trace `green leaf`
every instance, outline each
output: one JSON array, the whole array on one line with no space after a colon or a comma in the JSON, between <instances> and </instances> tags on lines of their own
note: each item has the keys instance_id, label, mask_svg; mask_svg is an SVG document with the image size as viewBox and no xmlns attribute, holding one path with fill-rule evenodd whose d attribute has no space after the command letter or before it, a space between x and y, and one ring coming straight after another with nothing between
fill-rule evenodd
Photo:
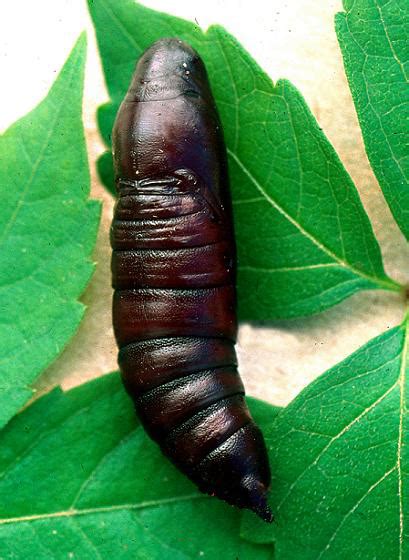
<instances>
[{"instance_id":1,"label":"green leaf","mask_svg":"<svg viewBox=\"0 0 409 560\"><path fill-rule=\"evenodd\" d=\"M384 558L389 560L407 558L409 554L409 458L407 442L409 437L408 404L409 365L408 360L408 319L404 324L377 337L312 383L285 409L280 413L271 427L267 427L266 436L271 452L271 467L274 474L271 505L277 521L272 528L262 526L253 519L246 517L241 536L258 542L275 542L276 560L319 560L336 560L351 558L373 559Z\"/></svg>"},{"instance_id":2,"label":"green leaf","mask_svg":"<svg viewBox=\"0 0 409 560\"><path fill-rule=\"evenodd\" d=\"M13 419L0 435L0 558L35 558L40 560L53 558L112 559L127 558L149 560L161 559L184 560L193 558L226 559L272 559L273 547L244 542L239 536L240 511L216 499L203 495L162 456L157 446L151 442L137 423L131 402L124 392L117 374L111 374L66 393L56 390L37 401ZM268 404L256 403L261 415L265 416Z\"/></svg>"},{"instance_id":3,"label":"green leaf","mask_svg":"<svg viewBox=\"0 0 409 560\"><path fill-rule=\"evenodd\" d=\"M251 410L254 421L260 426L270 426L274 422L276 418L283 409L282 407L274 405L253 397L247 395L246 399L249 406Z\"/></svg>"},{"instance_id":4,"label":"green leaf","mask_svg":"<svg viewBox=\"0 0 409 560\"><path fill-rule=\"evenodd\" d=\"M114 173L112 156L110 152L105 152L98 158L97 163L97 168L99 176L101 180L106 187L109 192L114 196L116 196L115 187L114 183L112 179Z\"/></svg>"},{"instance_id":5,"label":"green leaf","mask_svg":"<svg viewBox=\"0 0 409 560\"><path fill-rule=\"evenodd\" d=\"M245 320L267 320L277 317L291 317L316 313L340 301L359 290L377 288L400 290L399 286L385 275L378 246L368 219L352 181L297 90L286 81L280 81L275 86L239 44L221 27L213 26L205 33L192 23L148 9L131 0L89 0L89 8L95 27L108 88L112 103L101 107L98 113L100 128L105 140L109 144L114 117L128 86L136 61L144 49L157 39L164 36L178 36L193 45L204 59L222 120L228 149L239 260L238 285L240 319ZM113 190L112 166L106 153L100 167L104 179Z\"/></svg>"},{"instance_id":6,"label":"green leaf","mask_svg":"<svg viewBox=\"0 0 409 560\"><path fill-rule=\"evenodd\" d=\"M78 41L65 65L46 98L30 113L11 126L0 138L0 200L2 209L0 216L0 427L32 396L31 384L39 374L62 350L78 326L85 308L77 300L92 274L93 266L89 258L95 242L100 212L99 202L89 200L89 172L81 117L82 111L82 90L86 45L86 39L83 35Z\"/></svg>"},{"instance_id":7,"label":"green leaf","mask_svg":"<svg viewBox=\"0 0 409 560\"><path fill-rule=\"evenodd\" d=\"M409 152L408 148L409 98L409 5L407 0L344 0L343 4L345 12L336 15L336 29L343 56L345 69L361 127L369 160L392 212L404 235L409 239Z\"/></svg>"}]
</instances>

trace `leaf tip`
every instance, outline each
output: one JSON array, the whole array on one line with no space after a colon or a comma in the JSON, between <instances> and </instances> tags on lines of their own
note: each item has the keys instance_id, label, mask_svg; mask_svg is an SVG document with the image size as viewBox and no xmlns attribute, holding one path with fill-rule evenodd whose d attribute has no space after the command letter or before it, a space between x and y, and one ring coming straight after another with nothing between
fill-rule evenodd
<instances>
[{"instance_id":1,"label":"leaf tip","mask_svg":"<svg viewBox=\"0 0 409 560\"><path fill-rule=\"evenodd\" d=\"M274 87L274 91L275 93L283 95L285 91L290 91L299 95L299 93L297 89L292 83L292 82L287 79L283 78L280 78L275 82Z\"/></svg>"},{"instance_id":2,"label":"leaf tip","mask_svg":"<svg viewBox=\"0 0 409 560\"><path fill-rule=\"evenodd\" d=\"M78 57L79 58L83 58L85 54L87 46L87 34L85 30L83 30L79 35L69 55L68 60Z\"/></svg>"}]
</instances>

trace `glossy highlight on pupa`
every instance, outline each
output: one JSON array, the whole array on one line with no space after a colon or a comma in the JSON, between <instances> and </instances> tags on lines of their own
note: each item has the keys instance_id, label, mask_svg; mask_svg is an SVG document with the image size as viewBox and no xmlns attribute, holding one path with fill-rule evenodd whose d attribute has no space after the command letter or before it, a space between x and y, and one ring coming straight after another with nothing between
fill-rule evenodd
<instances>
[{"instance_id":1,"label":"glossy highlight on pupa","mask_svg":"<svg viewBox=\"0 0 409 560\"><path fill-rule=\"evenodd\" d=\"M128 91L118 113L113 132L113 150L118 197L111 229L114 331L119 348L119 363L124 384L134 403L138 415L146 431L160 446L164 454L205 493L216 496L237 507L250 509L267 522L273 519L267 503L270 473L266 448L261 431L253 421L245 401L243 385L238 372L234 346L237 333L236 304L236 256L225 148L220 122L202 60L190 46L177 39L161 39L152 45L139 60Z\"/></svg>"}]
</instances>

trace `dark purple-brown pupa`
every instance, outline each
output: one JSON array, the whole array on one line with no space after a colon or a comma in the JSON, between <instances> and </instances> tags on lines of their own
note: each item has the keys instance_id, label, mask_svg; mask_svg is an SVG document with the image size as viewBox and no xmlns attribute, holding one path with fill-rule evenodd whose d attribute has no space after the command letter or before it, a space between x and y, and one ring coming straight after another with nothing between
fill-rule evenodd
<instances>
[{"instance_id":1,"label":"dark purple-brown pupa","mask_svg":"<svg viewBox=\"0 0 409 560\"><path fill-rule=\"evenodd\" d=\"M251 509L266 521L271 521L272 515L267 503L270 472L264 439L252 418L245 402L243 385L238 373L235 349L236 331L235 251L225 149L219 120L203 63L192 47L176 39L162 39L153 44L140 59L128 91L117 116L113 132L113 148L118 196L111 231L113 289L113 323L119 349L119 363L124 384L133 400L140 419L149 435L159 444L164 454L204 492L216 496L238 507Z\"/></svg>"}]
</instances>

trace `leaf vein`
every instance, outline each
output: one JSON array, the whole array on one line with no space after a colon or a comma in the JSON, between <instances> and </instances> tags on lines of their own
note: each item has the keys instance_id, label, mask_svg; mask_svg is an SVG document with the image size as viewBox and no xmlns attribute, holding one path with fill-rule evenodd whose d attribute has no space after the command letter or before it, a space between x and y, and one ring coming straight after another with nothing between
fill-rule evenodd
<instances>
[{"instance_id":1,"label":"leaf vein","mask_svg":"<svg viewBox=\"0 0 409 560\"><path fill-rule=\"evenodd\" d=\"M306 466L293 482L277 507L278 511L282 506L283 504L291 494L295 486L312 467L316 465L320 459L331 446L335 442L348 432L350 429L366 415L383 401L399 384L399 378L392 386L369 406L365 408L362 412L351 421L341 430L334 436L331 439L321 450L317 455L313 461Z\"/></svg>"},{"instance_id":2,"label":"leaf vein","mask_svg":"<svg viewBox=\"0 0 409 560\"><path fill-rule=\"evenodd\" d=\"M349 263L344 261L320 241L315 236L309 232L299 223L266 192L254 176L241 161L235 153L228 149L227 151L236 164L251 181L255 187L262 195L270 205L278 211L282 215L304 236L308 239L319 249L335 261L342 267L348 269L358 276L373 284L388 290L396 291L400 291L400 286L391 280L373 277L357 269Z\"/></svg>"},{"instance_id":3,"label":"leaf vein","mask_svg":"<svg viewBox=\"0 0 409 560\"><path fill-rule=\"evenodd\" d=\"M208 499L207 495L194 493L187 495L170 498L166 498L155 500L148 500L144 502L137 503L123 504L108 506L93 507L81 509L71 509L53 512L6 518L0 519L0 525L3 525L20 522L29 522L54 518L70 518L76 516L82 516L94 514L108 513L125 510L135 510L165 505L198 499Z\"/></svg>"},{"instance_id":4,"label":"leaf vein","mask_svg":"<svg viewBox=\"0 0 409 560\"><path fill-rule=\"evenodd\" d=\"M348 512L344 515L329 539L328 542L317 557L317 560L320 560L323 556L329 549L334 541L337 535L347 520L358 508L371 493L391 474L396 470L396 465L381 476L376 482L372 484L369 488L359 499Z\"/></svg>"}]
</instances>

